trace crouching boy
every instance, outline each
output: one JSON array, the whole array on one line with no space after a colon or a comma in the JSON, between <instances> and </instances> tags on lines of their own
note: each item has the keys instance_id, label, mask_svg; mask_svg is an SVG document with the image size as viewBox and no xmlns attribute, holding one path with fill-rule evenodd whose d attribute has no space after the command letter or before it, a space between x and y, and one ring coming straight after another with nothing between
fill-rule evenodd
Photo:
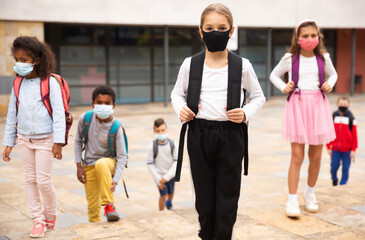
<instances>
[{"instance_id":1,"label":"crouching boy","mask_svg":"<svg viewBox=\"0 0 365 240\"><path fill-rule=\"evenodd\" d=\"M127 158L124 132L120 121L116 120L113 116L115 104L115 93L113 89L107 86L96 87L92 94L92 104L93 110L82 114L79 119L77 133L75 139L75 159L77 167L77 177L80 182L84 184L88 207L88 212L89 222L101 222L100 212L101 206L104 206L104 214L108 221L119 221L119 215L115 210L113 193L121 177L123 171L127 162ZM83 150L85 150L84 156L81 155Z\"/></svg>"}]
</instances>

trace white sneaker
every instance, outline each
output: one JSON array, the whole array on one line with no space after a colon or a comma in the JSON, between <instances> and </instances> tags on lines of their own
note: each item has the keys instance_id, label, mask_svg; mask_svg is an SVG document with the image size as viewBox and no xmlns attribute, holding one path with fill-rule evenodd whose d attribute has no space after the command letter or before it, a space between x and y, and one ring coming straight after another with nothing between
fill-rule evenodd
<instances>
[{"instance_id":1,"label":"white sneaker","mask_svg":"<svg viewBox=\"0 0 365 240\"><path fill-rule=\"evenodd\" d=\"M312 213L318 212L319 207L314 193L307 193L305 190L303 195L305 202L305 209L310 212L314 212Z\"/></svg>"},{"instance_id":2,"label":"white sneaker","mask_svg":"<svg viewBox=\"0 0 365 240\"><path fill-rule=\"evenodd\" d=\"M292 200L291 200L286 203L286 213L288 217L299 217L301 213L300 212L299 204L298 201Z\"/></svg>"}]
</instances>

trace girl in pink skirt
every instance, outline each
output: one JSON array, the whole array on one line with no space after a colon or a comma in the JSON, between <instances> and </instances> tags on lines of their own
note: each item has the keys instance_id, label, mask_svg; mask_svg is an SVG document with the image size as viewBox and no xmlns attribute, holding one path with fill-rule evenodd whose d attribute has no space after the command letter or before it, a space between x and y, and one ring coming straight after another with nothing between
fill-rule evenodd
<instances>
[{"instance_id":1,"label":"girl in pink skirt","mask_svg":"<svg viewBox=\"0 0 365 240\"><path fill-rule=\"evenodd\" d=\"M286 104L283 132L283 136L291 142L291 160L288 175L288 184L289 192L288 201L286 205L286 214L290 217L296 217L300 216L300 211L297 196L297 192L301 167L304 159L304 154L305 144L309 144L308 154L309 158L308 178L306 188L304 192L305 209L310 212L318 212L318 204L314 192L315 187L318 177L320 168L323 145L335 139L335 132L332 117L328 100L325 94L331 92L337 80L337 74L322 41L323 37L315 21L307 19L301 22L295 29L293 34L291 48L283 57L270 75L270 79L273 84L284 93L288 93L288 100ZM286 73L288 73L288 82L286 85L281 78Z\"/></svg>"}]
</instances>

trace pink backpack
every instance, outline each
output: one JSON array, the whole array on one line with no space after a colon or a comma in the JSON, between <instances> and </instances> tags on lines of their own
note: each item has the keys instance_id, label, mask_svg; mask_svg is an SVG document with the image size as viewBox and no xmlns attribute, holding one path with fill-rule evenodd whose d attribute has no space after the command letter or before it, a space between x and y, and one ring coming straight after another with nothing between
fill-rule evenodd
<instances>
[{"instance_id":1,"label":"pink backpack","mask_svg":"<svg viewBox=\"0 0 365 240\"><path fill-rule=\"evenodd\" d=\"M61 88L61 91L62 95L65 114L66 124L65 139L65 143L63 146L67 145L68 141L68 137L69 129L70 129L73 122L73 117L69 111L69 104L70 100L69 87L66 81L59 75L51 73L47 78L41 80L40 85L40 89L42 100L50 115L52 119L53 118L52 109L49 93L50 93L49 85L49 81L51 76L55 78L59 84ZM18 113L19 102L18 100L19 96L19 92L22 81L24 77L20 76L17 76L14 81L13 85L14 91L16 98L16 107Z\"/></svg>"}]
</instances>

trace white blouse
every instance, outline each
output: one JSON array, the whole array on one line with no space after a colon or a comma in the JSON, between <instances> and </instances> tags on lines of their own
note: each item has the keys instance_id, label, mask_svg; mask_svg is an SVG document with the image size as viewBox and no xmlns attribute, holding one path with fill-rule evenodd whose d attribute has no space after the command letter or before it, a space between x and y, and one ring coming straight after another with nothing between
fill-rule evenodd
<instances>
[{"instance_id":1,"label":"white blouse","mask_svg":"<svg viewBox=\"0 0 365 240\"><path fill-rule=\"evenodd\" d=\"M215 69L211 68L204 64L200 98L199 103L201 107L198 112L196 118L220 121L228 121L227 112L225 108L227 104L228 71L228 65L222 68ZM244 99L243 96L243 88L246 89L250 101L242 109L246 116L246 122L257 113L256 112L264 105L265 98L255 73L251 63L247 59L242 58L241 106ZM189 77L191 57L185 59L180 69L175 86L171 94L172 104L175 111L178 117L183 106L187 105L186 101Z\"/></svg>"},{"instance_id":2,"label":"white blouse","mask_svg":"<svg viewBox=\"0 0 365 240\"><path fill-rule=\"evenodd\" d=\"M315 56L311 57L305 57L300 55L298 88L301 90L318 90L319 81L319 77L317 61ZM286 86L282 78L287 71L289 75L289 81L292 81L292 64L291 53L286 53L272 72L270 76L271 81L282 93ZM325 64L325 71L328 76L327 81L329 85L333 88L337 80L337 74L335 69L330 58L329 52L324 54Z\"/></svg>"}]
</instances>

